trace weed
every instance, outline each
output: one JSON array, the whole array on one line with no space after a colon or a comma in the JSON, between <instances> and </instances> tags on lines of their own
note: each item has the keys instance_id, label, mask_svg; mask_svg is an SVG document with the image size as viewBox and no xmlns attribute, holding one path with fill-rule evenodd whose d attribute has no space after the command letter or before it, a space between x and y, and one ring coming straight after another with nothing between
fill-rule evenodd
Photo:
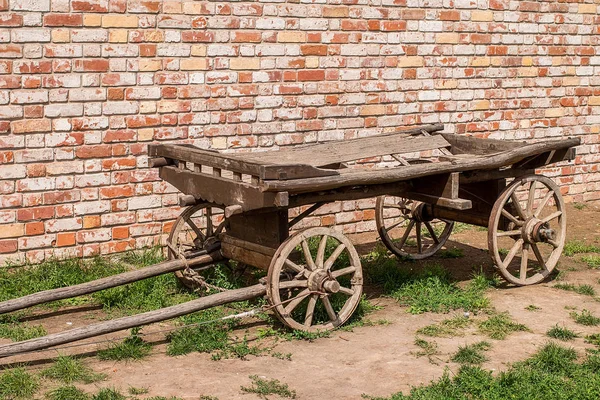
<instances>
[{"instance_id":1,"label":"weed","mask_svg":"<svg viewBox=\"0 0 600 400\"><path fill-rule=\"evenodd\" d=\"M81 360L68 356L59 356L51 367L44 369L41 373L42 377L58 380L68 384L75 382L92 383L106 379L106 375L94 372L91 368L83 364Z\"/></svg>"},{"instance_id":2,"label":"weed","mask_svg":"<svg viewBox=\"0 0 600 400\"><path fill-rule=\"evenodd\" d=\"M46 330L40 325L36 326L30 326L19 323L11 322L13 323L0 323L0 337L10 339L14 341L21 341L43 336L47 334Z\"/></svg>"},{"instance_id":3,"label":"weed","mask_svg":"<svg viewBox=\"0 0 600 400\"><path fill-rule=\"evenodd\" d=\"M498 251L499 254L504 257L505 256L509 253L509 250L504 248L499 248Z\"/></svg>"},{"instance_id":4,"label":"weed","mask_svg":"<svg viewBox=\"0 0 600 400\"><path fill-rule=\"evenodd\" d=\"M586 343L589 343L598 346L600 346L600 333L595 333L597 334L591 334L586 336L584 340L585 340Z\"/></svg>"},{"instance_id":5,"label":"weed","mask_svg":"<svg viewBox=\"0 0 600 400\"><path fill-rule=\"evenodd\" d=\"M235 321L231 320L225 321L214 321L225 315L223 308L217 307L188 315L181 318L181 322L187 325L193 325L184 327L170 333L167 338L170 342L167 348L167 354L173 356L187 354L195 351L202 352L211 352L217 350L224 350L228 344L229 336L229 329L235 326Z\"/></svg>"},{"instance_id":6,"label":"weed","mask_svg":"<svg viewBox=\"0 0 600 400\"><path fill-rule=\"evenodd\" d=\"M433 341L427 341L416 336L414 344L421 349L414 354L418 357L427 356L430 362L435 364L433 357L434 356L439 354L437 342Z\"/></svg>"},{"instance_id":7,"label":"weed","mask_svg":"<svg viewBox=\"0 0 600 400\"><path fill-rule=\"evenodd\" d=\"M574 254L589 253L595 253L600 252L600 247L593 245L589 245L584 243L580 241L570 241L565 244L563 251L563 254L567 256L573 256Z\"/></svg>"},{"instance_id":8,"label":"weed","mask_svg":"<svg viewBox=\"0 0 600 400\"><path fill-rule=\"evenodd\" d=\"M126 400L127 398L121 392L114 388L103 388L96 394L92 397L92 400Z\"/></svg>"},{"instance_id":9,"label":"weed","mask_svg":"<svg viewBox=\"0 0 600 400\"><path fill-rule=\"evenodd\" d=\"M26 369L22 367L15 368L5 371L0 377L0 398L11 400L27 400L32 399L39 387L39 382L37 378L26 371Z\"/></svg>"},{"instance_id":10,"label":"weed","mask_svg":"<svg viewBox=\"0 0 600 400\"><path fill-rule=\"evenodd\" d=\"M127 263L140 267L148 266L156 264L164 261L164 256L161 247L154 247L148 248L141 250L128 251L121 256L121 260Z\"/></svg>"},{"instance_id":11,"label":"weed","mask_svg":"<svg viewBox=\"0 0 600 400\"><path fill-rule=\"evenodd\" d=\"M491 346L488 342L483 341L471 345L459 346L458 350L451 359L454 363L455 362L462 364L480 364L486 361L487 359L484 354L484 351L490 350Z\"/></svg>"},{"instance_id":12,"label":"weed","mask_svg":"<svg viewBox=\"0 0 600 400\"><path fill-rule=\"evenodd\" d=\"M215 396L203 395L201 396L200 396L199 400L220 400Z\"/></svg>"},{"instance_id":13,"label":"weed","mask_svg":"<svg viewBox=\"0 0 600 400\"><path fill-rule=\"evenodd\" d=\"M527 306L526 305L525 310L530 311L538 311L542 308L535 305L531 304Z\"/></svg>"},{"instance_id":14,"label":"weed","mask_svg":"<svg viewBox=\"0 0 600 400\"><path fill-rule=\"evenodd\" d=\"M130 386L128 389L128 393L132 395L138 395L147 394L149 391L150 390L146 387L139 388Z\"/></svg>"},{"instance_id":15,"label":"weed","mask_svg":"<svg viewBox=\"0 0 600 400\"><path fill-rule=\"evenodd\" d=\"M505 313L498 313L491 316L486 320L479 323L479 330L491 338L498 340L504 340L510 333L520 331L527 331L529 330L525 325L514 322L508 313L504 312Z\"/></svg>"},{"instance_id":16,"label":"weed","mask_svg":"<svg viewBox=\"0 0 600 400\"><path fill-rule=\"evenodd\" d=\"M571 318L573 318L576 323L586 326L595 326L600 325L600 318L594 316L588 309L583 309L581 313L574 311L570 313Z\"/></svg>"},{"instance_id":17,"label":"weed","mask_svg":"<svg viewBox=\"0 0 600 400\"><path fill-rule=\"evenodd\" d=\"M271 327L264 329L258 329L258 338L261 339L266 337L270 337L274 336L288 341L295 340L305 340L311 342L317 339L322 338L330 337L332 332L324 330L320 331L311 332L298 330L291 330L277 329Z\"/></svg>"},{"instance_id":18,"label":"weed","mask_svg":"<svg viewBox=\"0 0 600 400\"><path fill-rule=\"evenodd\" d=\"M286 353L274 352L270 354L272 355L271 356L275 358L282 359L280 360L292 361L292 353Z\"/></svg>"},{"instance_id":19,"label":"weed","mask_svg":"<svg viewBox=\"0 0 600 400\"><path fill-rule=\"evenodd\" d=\"M590 255L584 256L580 259L584 262L591 268L600 268L600 255L593 254L595 255Z\"/></svg>"},{"instance_id":20,"label":"weed","mask_svg":"<svg viewBox=\"0 0 600 400\"><path fill-rule=\"evenodd\" d=\"M573 203L574 208L578 210L582 210L588 206L584 203Z\"/></svg>"},{"instance_id":21,"label":"weed","mask_svg":"<svg viewBox=\"0 0 600 400\"><path fill-rule=\"evenodd\" d=\"M482 294L490 286L488 280L482 275L478 275L463 288L458 287L455 283L451 282L447 272L439 266L435 265L429 267L393 292L392 296L402 303L409 306L408 311L413 314L419 314L425 312L447 312L457 309L463 309L467 311L474 311L484 309L489 306L489 300Z\"/></svg>"},{"instance_id":22,"label":"weed","mask_svg":"<svg viewBox=\"0 0 600 400\"><path fill-rule=\"evenodd\" d=\"M531 358L523 363L525 365L551 373L561 373L568 372L573 367L573 363L577 358L577 354L573 348L566 348L552 342L550 342L543 347L540 351Z\"/></svg>"},{"instance_id":23,"label":"weed","mask_svg":"<svg viewBox=\"0 0 600 400\"><path fill-rule=\"evenodd\" d=\"M267 380L255 375L249 377L252 381L252 385L249 387L241 386L241 391L248 393L253 393L264 399L268 399L268 395L276 394L281 397L295 399L296 397L296 392L290 389L287 384L282 383L276 379Z\"/></svg>"},{"instance_id":24,"label":"weed","mask_svg":"<svg viewBox=\"0 0 600 400\"><path fill-rule=\"evenodd\" d=\"M584 295L593 296L596 294L594 289L591 285L587 284L582 284L576 285L568 283L558 283L552 287L555 288L568 291L572 291L576 293Z\"/></svg>"},{"instance_id":25,"label":"weed","mask_svg":"<svg viewBox=\"0 0 600 400\"><path fill-rule=\"evenodd\" d=\"M451 337L457 335L461 329L463 329L470 325L473 321L468 318L463 316L457 315L456 317L449 319L444 320L437 324L432 324L419 329L416 333L422 334L427 336L438 337Z\"/></svg>"},{"instance_id":26,"label":"weed","mask_svg":"<svg viewBox=\"0 0 600 400\"><path fill-rule=\"evenodd\" d=\"M125 338L122 342L110 344L108 348L97 351L97 354L100 360L113 360L117 361L128 360L139 360L151 354L152 346L141 338L139 332L141 328L138 327L131 330L129 337Z\"/></svg>"},{"instance_id":27,"label":"weed","mask_svg":"<svg viewBox=\"0 0 600 400\"><path fill-rule=\"evenodd\" d=\"M245 336L241 342L236 344L229 344L223 349L219 351L212 355L212 359L216 361L225 358L238 358L246 361L248 355L252 355L257 356L267 351L266 349L263 349L257 346L249 346Z\"/></svg>"},{"instance_id":28,"label":"weed","mask_svg":"<svg viewBox=\"0 0 600 400\"><path fill-rule=\"evenodd\" d=\"M146 400L184 400L180 398L173 396L168 398L163 396L156 396L148 398L144 399ZM202 396L201 395L200 400L202 400Z\"/></svg>"},{"instance_id":29,"label":"weed","mask_svg":"<svg viewBox=\"0 0 600 400\"><path fill-rule=\"evenodd\" d=\"M47 400L90 400L90 395L86 393L82 390L72 385L67 386L62 386L50 391L46 395Z\"/></svg>"},{"instance_id":30,"label":"weed","mask_svg":"<svg viewBox=\"0 0 600 400\"><path fill-rule=\"evenodd\" d=\"M572 340L578 336L576 333L564 327L560 327L556 324L555 326L547 331L546 334L548 336L559 340L566 341Z\"/></svg>"},{"instance_id":31,"label":"weed","mask_svg":"<svg viewBox=\"0 0 600 400\"><path fill-rule=\"evenodd\" d=\"M455 222L454 225L452 232L452 233L456 234L457 233L461 233L465 231L469 230L474 227L473 226L469 224L459 222Z\"/></svg>"},{"instance_id":32,"label":"weed","mask_svg":"<svg viewBox=\"0 0 600 400\"><path fill-rule=\"evenodd\" d=\"M441 251L438 252L439 257L444 259L448 259L459 258L464 257L464 253L462 249L454 247L450 249L445 249Z\"/></svg>"}]
</instances>

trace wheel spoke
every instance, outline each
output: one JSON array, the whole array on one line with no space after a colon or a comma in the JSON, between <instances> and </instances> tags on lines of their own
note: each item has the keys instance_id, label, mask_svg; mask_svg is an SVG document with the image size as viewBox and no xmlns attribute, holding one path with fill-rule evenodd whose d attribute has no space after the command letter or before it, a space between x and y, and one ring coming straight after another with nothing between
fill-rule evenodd
<instances>
[{"instance_id":1,"label":"wheel spoke","mask_svg":"<svg viewBox=\"0 0 600 400\"><path fill-rule=\"evenodd\" d=\"M501 212L502 214L502 215L518 226L522 226L524 224L522 223L524 222L520 221L506 210L504 209L503 208Z\"/></svg>"},{"instance_id":2,"label":"wheel spoke","mask_svg":"<svg viewBox=\"0 0 600 400\"><path fill-rule=\"evenodd\" d=\"M313 317L318 295L314 294L310 296L307 307L304 323L305 326L310 327L312 323Z\"/></svg>"},{"instance_id":3,"label":"wheel spoke","mask_svg":"<svg viewBox=\"0 0 600 400\"><path fill-rule=\"evenodd\" d=\"M352 296L354 294L354 290L350 288L347 288L342 286L341 288L340 286L339 292L349 296Z\"/></svg>"},{"instance_id":4,"label":"wheel spoke","mask_svg":"<svg viewBox=\"0 0 600 400\"><path fill-rule=\"evenodd\" d=\"M552 240L547 240L547 243L551 244L554 248L558 248L559 246L559 245L556 241Z\"/></svg>"},{"instance_id":5,"label":"wheel spoke","mask_svg":"<svg viewBox=\"0 0 600 400\"><path fill-rule=\"evenodd\" d=\"M531 245L531 247L539 264L540 264L540 267L545 269L545 261L537 245L535 243Z\"/></svg>"},{"instance_id":6,"label":"wheel spoke","mask_svg":"<svg viewBox=\"0 0 600 400\"><path fill-rule=\"evenodd\" d=\"M529 190L527 206L527 215L531 217L533 210L533 206L535 199L535 195L536 183L537 183L534 179L531 183Z\"/></svg>"},{"instance_id":7,"label":"wheel spoke","mask_svg":"<svg viewBox=\"0 0 600 400\"><path fill-rule=\"evenodd\" d=\"M212 212L212 211L211 207L207 207L209 208L206 208L207 227L207 231L206 235L207 237L211 237L213 234Z\"/></svg>"},{"instance_id":8,"label":"wheel spoke","mask_svg":"<svg viewBox=\"0 0 600 400\"><path fill-rule=\"evenodd\" d=\"M336 320L337 320L337 315L327 295L321 297L321 300L329 317L332 322Z\"/></svg>"},{"instance_id":9,"label":"wheel spoke","mask_svg":"<svg viewBox=\"0 0 600 400\"><path fill-rule=\"evenodd\" d=\"M430 223L431 222L425 222L425 225L429 233L434 241L436 245L439 244L439 240L432 227Z\"/></svg>"},{"instance_id":10,"label":"wheel spoke","mask_svg":"<svg viewBox=\"0 0 600 400\"><path fill-rule=\"evenodd\" d=\"M524 244L522 247L522 256L520 266L520 278L522 281L526 280L527 276L528 258L529 249L528 248L528 244Z\"/></svg>"},{"instance_id":11,"label":"wheel spoke","mask_svg":"<svg viewBox=\"0 0 600 400\"><path fill-rule=\"evenodd\" d=\"M332 271L331 273L332 277L337 279L338 277L347 275L355 272L356 271L356 267L352 266L341 269Z\"/></svg>"},{"instance_id":12,"label":"wheel spoke","mask_svg":"<svg viewBox=\"0 0 600 400\"><path fill-rule=\"evenodd\" d=\"M405 205L395 204L384 204L384 207L387 208L392 208L397 209L404 210L407 208L403 206Z\"/></svg>"},{"instance_id":13,"label":"wheel spoke","mask_svg":"<svg viewBox=\"0 0 600 400\"><path fill-rule=\"evenodd\" d=\"M401 218L404 218L400 221L387 228L385 228L387 232L389 232L406 221L407 220L403 217Z\"/></svg>"},{"instance_id":14,"label":"wheel spoke","mask_svg":"<svg viewBox=\"0 0 600 400\"><path fill-rule=\"evenodd\" d=\"M318 269L319 268L323 268L324 262L325 249L326 247L328 235L323 235L319 244L316 258L315 263Z\"/></svg>"},{"instance_id":15,"label":"wheel spoke","mask_svg":"<svg viewBox=\"0 0 600 400\"><path fill-rule=\"evenodd\" d=\"M282 289L304 288L308 287L308 281L306 280L299 280L295 279L293 280L287 281L283 281L279 283L279 288Z\"/></svg>"},{"instance_id":16,"label":"wheel spoke","mask_svg":"<svg viewBox=\"0 0 600 400\"><path fill-rule=\"evenodd\" d=\"M309 246L306 240L302 240L301 244L306 262L309 270L312 271L316 270L316 266L312 257Z\"/></svg>"},{"instance_id":17,"label":"wheel spoke","mask_svg":"<svg viewBox=\"0 0 600 400\"><path fill-rule=\"evenodd\" d=\"M552 220L561 216L562 215L562 211L557 211L553 213L543 218L542 217L542 222L546 223Z\"/></svg>"},{"instance_id":18,"label":"wheel spoke","mask_svg":"<svg viewBox=\"0 0 600 400\"><path fill-rule=\"evenodd\" d=\"M298 273L302 273L306 270L303 267L298 265L292 261L288 259L286 259L284 263L284 265L288 267Z\"/></svg>"},{"instance_id":19,"label":"wheel spoke","mask_svg":"<svg viewBox=\"0 0 600 400\"><path fill-rule=\"evenodd\" d=\"M406 229L406 230L403 235L399 242L397 247L400 249L402 248L407 240L410 233L415 223L413 220L410 220L409 224Z\"/></svg>"},{"instance_id":20,"label":"wheel spoke","mask_svg":"<svg viewBox=\"0 0 600 400\"><path fill-rule=\"evenodd\" d=\"M421 233L421 222L417 222L416 225L416 231L417 249L418 253L421 254L422 252Z\"/></svg>"},{"instance_id":21,"label":"wheel spoke","mask_svg":"<svg viewBox=\"0 0 600 400\"><path fill-rule=\"evenodd\" d=\"M534 214L535 219L536 218L540 218L539 217L542 211L550 199L554 194L554 191L550 190L546 195L539 205Z\"/></svg>"},{"instance_id":22,"label":"wheel spoke","mask_svg":"<svg viewBox=\"0 0 600 400\"><path fill-rule=\"evenodd\" d=\"M199 238L203 241L207 238L206 237L202 232L195 224L192 220L191 217L187 217L185 221L187 222L188 226L190 226L197 236Z\"/></svg>"},{"instance_id":23,"label":"wheel spoke","mask_svg":"<svg viewBox=\"0 0 600 400\"><path fill-rule=\"evenodd\" d=\"M498 232L497 235L499 237L513 236L517 235L521 235L521 230L509 230L511 231L506 231Z\"/></svg>"},{"instance_id":24,"label":"wheel spoke","mask_svg":"<svg viewBox=\"0 0 600 400\"><path fill-rule=\"evenodd\" d=\"M323 267L325 270L329 270L334 263L339 257L346 247L344 244L340 244L334 251L331 255L325 262Z\"/></svg>"},{"instance_id":25,"label":"wheel spoke","mask_svg":"<svg viewBox=\"0 0 600 400\"><path fill-rule=\"evenodd\" d=\"M523 239L518 239L515 243L511 249L502 263L503 268L507 268L512 261L515 256L520 248L521 248L524 242Z\"/></svg>"},{"instance_id":26,"label":"wheel spoke","mask_svg":"<svg viewBox=\"0 0 600 400\"><path fill-rule=\"evenodd\" d=\"M518 199L515 192L512 192L511 195L512 202L517 213L522 220L526 220L527 218L526 214L522 208Z\"/></svg>"},{"instance_id":27,"label":"wheel spoke","mask_svg":"<svg viewBox=\"0 0 600 400\"><path fill-rule=\"evenodd\" d=\"M306 297L310 292L308 288L302 291L295 297L290 301L284 309L285 313L289 315Z\"/></svg>"}]
</instances>

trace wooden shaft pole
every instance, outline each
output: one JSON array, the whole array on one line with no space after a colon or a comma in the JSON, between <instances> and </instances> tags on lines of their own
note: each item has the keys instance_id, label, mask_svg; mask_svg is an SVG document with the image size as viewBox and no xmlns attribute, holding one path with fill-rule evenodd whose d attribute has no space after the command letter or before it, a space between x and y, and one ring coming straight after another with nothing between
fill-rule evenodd
<instances>
[{"instance_id":1,"label":"wooden shaft pole","mask_svg":"<svg viewBox=\"0 0 600 400\"><path fill-rule=\"evenodd\" d=\"M249 287L222 292L180 304L140 314L103 322L58 333L15 343L0 346L0 358L27 352L39 350L92 337L175 318L184 315L229 303L249 300L264 295L266 291L265 285L257 284Z\"/></svg>"},{"instance_id":2,"label":"wooden shaft pole","mask_svg":"<svg viewBox=\"0 0 600 400\"><path fill-rule=\"evenodd\" d=\"M176 259L175 260L167 261L151 266L88 282L72 286L62 288L47 290L18 298L5 301L0 303L0 314L11 312L47 302L70 298L99 291L167 273L177 271L185 268L184 260ZM223 255L217 251L212 253L189 259L187 264L191 266L202 264L209 264L221 260Z\"/></svg>"}]
</instances>

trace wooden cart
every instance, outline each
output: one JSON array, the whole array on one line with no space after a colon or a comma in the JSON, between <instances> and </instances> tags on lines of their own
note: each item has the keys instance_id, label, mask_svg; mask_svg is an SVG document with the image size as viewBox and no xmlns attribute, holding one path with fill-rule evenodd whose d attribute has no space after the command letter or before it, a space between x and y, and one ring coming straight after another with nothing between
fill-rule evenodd
<instances>
[{"instance_id":1,"label":"wooden cart","mask_svg":"<svg viewBox=\"0 0 600 400\"><path fill-rule=\"evenodd\" d=\"M266 152L224 153L200 149L189 145L157 144L149 146L150 166L160 168L160 177L182 192L181 205L188 206L174 224L167 242L170 261L155 266L78 286L50 291L0 303L0 314L43 302L92 292L167 272L174 272L189 287L203 284L201 271L222 260L229 259L268 271L265 281L251 287L215 294L181 305L90 326L42 338L0 347L0 356L37 349L170 318L220 304L265 295L278 318L290 328L312 331L336 328L346 322L354 312L362 295L363 275L359 256L350 240L334 227L304 227L289 234L301 221L327 203L377 197L375 213L377 228L383 242L397 256L420 259L433 255L445 244L456 221L487 227L490 255L504 278L515 285L528 285L542 281L555 268L565 242L566 214L560 189L551 179L534 173L536 168L574 158L574 147L580 143L579 139L565 138L532 142L501 141L442 133L443 125L428 125L402 131L363 138L306 145ZM292 215L290 209L301 210Z\"/></svg>"}]
</instances>

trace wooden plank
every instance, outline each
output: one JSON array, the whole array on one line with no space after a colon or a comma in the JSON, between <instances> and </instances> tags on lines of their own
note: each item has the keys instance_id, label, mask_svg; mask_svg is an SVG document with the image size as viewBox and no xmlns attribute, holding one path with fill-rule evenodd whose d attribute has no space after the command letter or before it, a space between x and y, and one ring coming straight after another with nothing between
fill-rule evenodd
<instances>
[{"instance_id":1,"label":"wooden plank","mask_svg":"<svg viewBox=\"0 0 600 400\"><path fill-rule=\"evenodd\" d=\"M269 209L243 213L231 216L228 220L227 234L238 239L255 243L262 246L277 248L289 236L288 213L287 209Z\"/></svg>"},{"instance_id":2,"label":"wooden plank","mask_svg":"<svg viewBox=\"0 0 600 400\"><path fill-rule=\"evenodd\" d=\"M464 154L483 155L495 153L503 151L508 151L531 143L523 141L521 142L478 138L471 136L460 135L445 133L440 133L452 146L451 150L452 154Z\"/></svg>"},{"instance_id":3,"label":"wooden plank","mask_svg":"<svg viewBox=\"0 0 600 400\"><path fill-rule=\"evenodd\" d=\"M266 294L266 287L260 283L246 288L230 290L197 299L180 304L140 314L102 322L20 342L11 343L0 346L0 357L6 357L17 354L39 350L92 337L171 319L209 308L235 302L249 300Z\"/></svg>"},{"instance_id":4,"label":"wooden plank","mask_svg":"<svg viewBox=\"0 0 600 400\"><path fill-rule=\"evenodd\" d=\"M264 181L261 186L263 191L286 191L291 194L295 193L312 192L356 185L369 185L407 180L431 175L482 169L497 169L501 167L511 165L534 154L576 146L580 143L579 139L565 139L561 140L532 143L526 145L522 144L511 150L472 159L457 160L452 162L440 162L399 167L400 168L386 168L372 170L354 169L340 170L340 175L322 178L300 179L289 181Z\"/></svg>"},{"instance_id":5,"label":"wooden plank","mask_svg":"<svg viewBox=\"0 0 600 400\"><path fill-rule=\"evenodd\" d=\"M465 199L453 199L420 193L414 192L406 192L402 196L410 199L423 202L429 204L441 206L452 209L459 210L469 210L472 206L472 201Z\"/></svg>"},{"instance_id":6,"label":"wooden plank","mask_svg":"<svg viewBox=\"0 0 600 400\"><path fill-rule=\"evenodd\" d=\"M272 207L282 203L281 193L265 193L260 191L258 187L243 182L239 182L220 177L184 170L171 166L166 166L161 168L159 174L162 179L171 184L183 193L208 202L225 206L236 205L241 206L243 211ZM284 198L287 202L287 194Z\"/></svg>"},{"instance_id":7,"label":"wooden plank","mask_svg":"<svg viewBox=\"0 0 600 400\"><path fill-rule=\"evenodd\" d=\"M272 259L275 253L276 249L259 245L253 242L245 241L226 234L221 237L222 242L221 245L223 256L229 259L232 259L265 270L269 268Z\"/></svg>"},{"instance_id":8,"label":"wooden plank","mask_svg":"<svg viewBox=\"0 0 600 400\"><path fill-rule=\"evenodd\" d=\"M392 154L405 154L449 147L451 145L441 136L414 136L402 134L381 135L342 141L336 141L304 146L288 148L262 153L248 153L243 156L246 160L254 162L263 162L275 164L286 164L295 162L299 160L313 167L317 167Z\"/></svg>"}]
</instances>

